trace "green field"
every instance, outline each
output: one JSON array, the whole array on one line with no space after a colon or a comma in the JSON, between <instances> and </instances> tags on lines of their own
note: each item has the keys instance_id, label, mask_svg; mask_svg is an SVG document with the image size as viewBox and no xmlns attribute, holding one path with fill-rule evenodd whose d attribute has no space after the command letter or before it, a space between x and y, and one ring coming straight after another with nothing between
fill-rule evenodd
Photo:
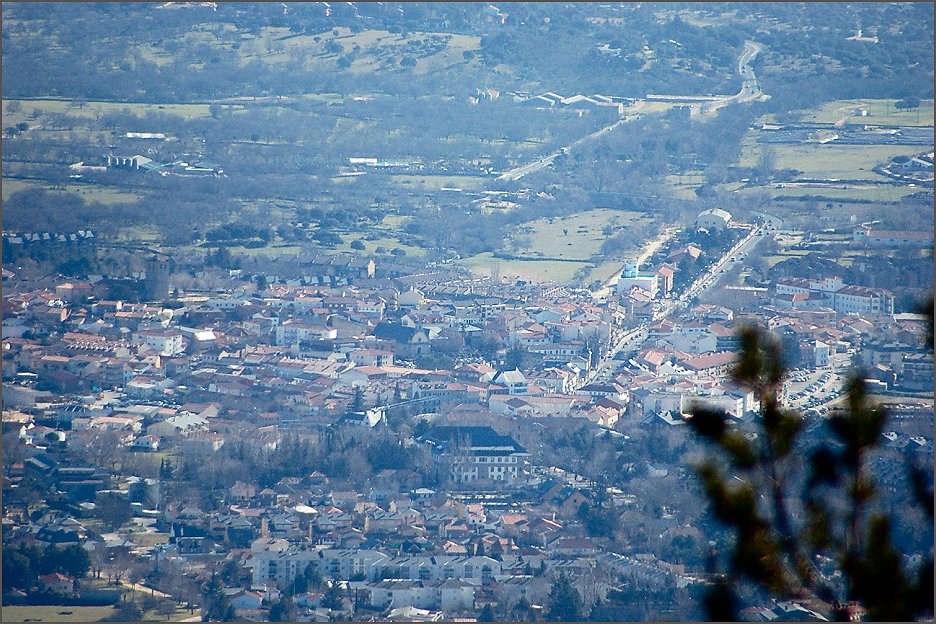
<instances>
[{"instance_id":1,"label":"green field","mask_svg":"<svg viewBox=\"0 0 936 624\"><path fill-rule=\"evenodd\" d=\"M754 168L765 153L772 152L775 170L798 170L798 179L847 180L865 180L879 182L887 179L873 171L874 167L890 160L896 156L913 156L927 150L920 146L867 145L844 145L835 143L763 144L757 142L759 130L752 130L745 136L739 165ZM914 111L897 111L894 106L895 100L834 100L813 109L797 112L803 122L922 126L931 126L933 122L933 100L923 101L921 107ZM807 196L839 200L849 199L894 202L924 188L898 184L798 184L794 179L791 183L766 185L752 189L741 189L742 193L766 190L773 197L797 198ZM870 115L864 117L854 116L855 109L866 109ZM777 122L773 116L764 116L757 123Z\"/></svg>"},{"instance_id":2,"label":"green field","mask_svg":"<svg viewBox=\"0 0 936 624\"><path fill-rule=\"evenodd\" d=\"M73 116L92 118L105 114L127 112L138 116L158 112L180 116L186 119L208 117L210 113L208 104L160 104L156 103L87 101L80 107L75 105L71 100L63 99L4 99L2 105L4 127L23 121L37 123L35 118L45 114L63 113ZM11 105L18 110L9 113ZM154 133L162 130L153 128Z\"/></svg>"},{"instance_id":3,"label":"green field","mask_svg":"<svg viewBox=\"0 0 936 624\"><path fill-rule=\"evenodd\" d=\"M587 262L568 262L539 260L507 260L493 257L492 253L483 253L457 262L462 266L479 275L489 276L494 275L498 276L505 280L520 279L538 283L551 282L565 284L572 283L576 272L582 269L590 269L593 265Z\"/></svg>"},{"instance_id":4,"label":"green field","mask_svg":"<svg viewBox=\"0 0 936 624\"><path fill-rule=\"evenodd\" d=\"M603 282L622 269L622 262L618 261L609 261L598 265L592 269L587 280L589 283L596 280Z\"/></svg>"},{"instance_id":5,"label":"green field","mask_svg":"<svg viewBox=\"0 0 936 624\"><path fill-rule=\"evenodd\" d=\"M375 254L378 247L383 247L385 251L382 253L388 253L391 249L399 248L405 251L407 257L416 257L421 256L426 252L423 249L402 243L389 232L386 232L384 236L371 240L365 239L361 233L348 234L342 235L345 244L335 246L335 251L344 252L358 255ZM365 246L365 250L355 250L350 247L350 243L355 240L362 240Z\"/></svg>"},{"instance_id":6,"label":"green field","mask_svg":"<svg viewBox=\"0 0 936 624\"><path fill-rule=\"evenodd\" d=\"M3 606L3 622L95 622L112 615L117 609L113 606L78 606L39 605L35 606ZM149 590L141 590L124 588L123 600L135 603L139 608L150 607L142 614L142 621L167 621L166 615L160 612L158 605L158 594L155 599ZM174 610L167 620L176 622L198 617L198 610L191 611L172 600ZM113 590L114 586L101 579L86 578L81 583L87 588ZM137 533L134 538L140 538Z\"/></svg>"},{"instance_id":7,"label":"green field","mask_svg":"<svg viewBox=\"0 0 936 624\"><path fill-rule=\"evenodd\" d=\"M122 228L118 234L118 240L130 242L147 242L151 243L160 241L162 237L161 233L154 227L138 226L129 226L131 227Z\"/></svg>"},{"instance_id":8,"label":"green field","mask_svg":"<svg viewBox=\"0 0 936 624\"><path fill-rule=\"evenodd\" d=\"M333 69L341 55L349 55L354 58L348 70L352 73L366 73L378 70L387 65L396 65L409 45L427 42L436 34L411 31L406 37L383 30L367 30L355 33L345 26L319 33L298 35L284 27L262 27L257 34L239 35L232 24L219 24L190 31L179 39L188 47L204 47L219 55L236 56L240 65L256 62L267 64L299 63L308 69L322 68ZM480 48L480 36L445 33L447 43L439 50L421 59L421 52L414 52L416 64L412 71L417 74L440 70L452 64L464 62L463 52ZM162 66L174 62L177 58L163 46L149 44L140 47L141 58ZM339 53L325 47L333 47L332 41L342 46Z\"/></svg>"},{"instance_id":9,"label":"green field","mask_svg":"<svg viewBox=\"0 0 936 624\"><path fill-rule=\"evenodd\" d=\"M769 148L774 152L775 169L794 169L803 172L797 177L824 179L857 179L882 180L887 179L873 172L873 168L899 155L913 156L925 150L919 146L859 145L836 145L832 143L778 144L766 145L757 143L754 134L759 131L752 131L744 140L740 164L744 167L755 167L764 150Z\"/></svg>"},{"instance_id":10,"label":"green field","mask_svg":"<svg viewBox=\"0 0 936 624\"><path fill-rule=\"evenodd\" d=\"M861 199L882 202L897 202L905 196L921 191L923 187L912 187L889 185L847 185L847 188L835 187L824 187L812 186L804 186L777 188L769 189L773 197L815 197L836 200Z\"/></svg>"},{"instance_id":11,"label":"green field","mask_svg":"<svg viewBox=\"0 0 936 624\"><path fill-rule=\"evenodd\" d=\"M111 615L116 609L112 606L41 606L3 606L3 622L23 622L27 621L50 622L95 622Z\"/></svg>"},{"instance_id":12,"label":"green field","mask_svg":"<svg viewBox=\"0 0 936 624\"><path fill-rule=\"evenodd\" d=\"M897 100L891 99L864 99L862 100L838 100L827 102L817 109L806 111L800 111L803 115L802 120L807 122L830 123L838 123L844 121L848 123L859 123L875 125L934 126L934 100L922 100L919 109L898 111L894 105ZM861 108L868 110L868 116L862 117L854 115L854 111Z\"/></svg>"},{"instance_id":13,"label":"green field","mask_svg":"<svg viewBox=\"0 0 936 624\"><path fill-rule=\"evenodd\" d=\"M505 249L524 258L534 259L538 257L568 260L588 261L599 252L602 244L609 236L602 232L607 225L613 229L612 236L626 228L629 224L648 219L643 213L621 211L606 209L595 209L567 217L545 218L522 224L505 243ZM524 242L529 244L529 248L523 248Z\"/></svg>"},{"instance_id":14,"label":"green field","mask_svg":"<svg viewBox=\"0 0 936 624\"><path fill-rule=\"evenodd\" d=\"M478 190L483 188L486 178L471 176L418 175L394 175L390 177L393 182L408 189L414 189L432 191L437 191L443 188L457 188L469 190Z\"/></svg>"},{"instance_id":15,"label":"green field","mask_svg":"<svg viewBox=\"0 0 936 624\"><path fill-rule=\"evenodd\" d=\"M667 175L665 179L673 191L676 197L687 200L693 200L698 199L695 190L705 183L705 177L703 173L694 171L689 171L684 173L675 175Z\"/></svg>"},{"instance_id":16,"label":"green field","mask_svg":"<svg viewBox=\"0 0 936 624\"><path fill-rule=\"evenodd\" d=\"M498 275L506 279L521 279L536 282L551 282L567 284L589 283L595 280L604 281L622 267L619 261L595 261L605 240L624 230L631 224L651 219L642 213L603 209L596 209L565 217L544 218L522 224L505 240L504 251L518 257L513 259L496 258L489 252L460 260L459 264L480 275ZM602 232L609 225L613 230L609 236Z\"/></svg>"},{"instance_id":17,"label":"green field","mask_svg":"<svg viewBox=\"0 0 936 624\"><path fill-rule=\"evenodd\" d=\"M2 182L2 198L5 202L11 195L19 191L37 188L51 191L75 193L84 199L88 203L114 204L121 203L131 203L139 200L141 196L132 192L119 190L108 186L76 183L61 185L41 181L4 178Z\"/></svg>"}]
</instances>

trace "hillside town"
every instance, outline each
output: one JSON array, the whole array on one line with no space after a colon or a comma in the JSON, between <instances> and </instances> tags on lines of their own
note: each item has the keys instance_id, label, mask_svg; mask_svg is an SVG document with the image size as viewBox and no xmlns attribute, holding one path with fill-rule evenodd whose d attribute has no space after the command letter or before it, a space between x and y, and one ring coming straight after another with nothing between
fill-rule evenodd
<instances>
[{"instance_id":1,"label":"hillside town","mask_svg":"<svg viewBox=\"0 0 936 624\"><path fill-rule=\"evenodd\" d=\"M195 265L181 289L179 260L155 252L148 257L145 274L132 284L42 276L24 266L3 272L3 549L78 546L87 553L91 576L122 592L138 582L195 613L218 617L218 608L239 620L269 620L287 603L295 620L475 620L482 613L536 620L558 579L572 579L586 606L615 595L628 604L635 587L665 596L672 618L693 618L699 607L698 589L709 581L703 553L717 546L700 510L684 492L690 489L692 445L687 443L685 416L699 401L723 409L741 423L755 418L758 397L730 381L741 325L760 321L782 338L791 371L782 398L815 424L836 407L848 370L862 365L876 393L900 396L879 467L882 483L893 477L899 457L908 452L933 463L933 357L923 342L924 316L895 311L892 291L844 282L842 276L780 277L731 304L699 303L698 296L774 227L768 221L737 224L725 210L709 210L640 259L628 263L600 298L585 290L473 276L446 265L420 266L369 257L309 256L256 273ZM16 591L77 596L94 594L88 579L56 572ZM862 225L853 230L856 245L920 245L919 236ZM812 617L809 604L783 603L754 614L761 619ZM11 233L17 245L54 243L59 233ZM638 620L647 615L635 602L626 613ZM607 465L629 476L610 482Z\"/></svg>"}]
</instances>

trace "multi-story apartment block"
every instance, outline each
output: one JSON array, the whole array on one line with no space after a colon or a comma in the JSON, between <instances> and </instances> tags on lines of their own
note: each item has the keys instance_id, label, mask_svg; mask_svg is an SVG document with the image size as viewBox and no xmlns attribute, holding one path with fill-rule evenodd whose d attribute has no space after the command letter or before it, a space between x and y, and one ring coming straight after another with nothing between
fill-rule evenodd
<instances>
[{"instance_id":1,"label":"multi-story apartment block","mask_svg":"<svg viewBox=\"0 0 936 624\"><path fill-rule=\"evenodd\" d=\"M322 324L317 324L305 323L294 321L287 321L275 327L276 345L291 345L300 342L315 340L333 340L337 338L337 330Z\"/></svg>"}]
</instances>

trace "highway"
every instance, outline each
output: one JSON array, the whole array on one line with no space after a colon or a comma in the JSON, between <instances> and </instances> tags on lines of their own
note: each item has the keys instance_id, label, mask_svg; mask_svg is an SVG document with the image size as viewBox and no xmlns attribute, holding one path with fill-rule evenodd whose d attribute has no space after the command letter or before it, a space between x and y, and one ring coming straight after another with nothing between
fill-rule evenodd
<instances>
[{"instance_id":1,"label":"highway","mask_svg":"<svg viewBox=\"0 0 936 624\"><path fill-rule=\"evenodd\" d=\"M748 40L745 44L745 48L739 60L738 67L738 71L742 81L742 87L738 94L733 99L737 102L746 102L754 100L758 98L762 95L759 84L750 63L762 49L762 46Z\"/></svg>"},{"instance_id":2,"label":"highway","mask_svg":"<svg viewBox=\"0 0 936 624\"><path fill-rule=\"evenodd\" d=\"M738 94L731 96L726 96L707 105L707 111L716 111L720 108L734 102L741 103L753 101L763 96L758 82L750 63L763 48L755 42L747 41L744 45L744 50L738 61L738 71L742 84L741 88ZM551 165L555 159L561 155L565 154L587 142L598 138L623 124L640 118L640 114L623 117L614 123L575 141L566 146L531 163L512 169L501 174L495 179L503 181L516 181L528 175Z\"/></svg>"},{"instance_id":3,"label":"highway","mask_svg":"<svg viewBox=\"0 0 936 624\"><path fill-rule=\"evenodd\" d=\"M744 45L744 50L738 61L738 72L741 79L741 90L733 96L727 96L703 107L708 112L713 112L732 103L745 103L766 97L761 90L756 76L750 63L763 48L760 44L747 40Z\"/></svg>"}]
</instances>

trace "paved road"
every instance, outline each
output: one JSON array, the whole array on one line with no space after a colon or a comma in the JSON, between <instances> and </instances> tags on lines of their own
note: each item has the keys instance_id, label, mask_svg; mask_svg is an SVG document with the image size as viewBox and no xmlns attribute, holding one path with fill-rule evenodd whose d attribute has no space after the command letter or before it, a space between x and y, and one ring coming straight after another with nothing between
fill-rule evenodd
<instances>
[{"instance_id":1,"label":"paved road","mask_svg":"<svg viewBox=\"0 0 936 624\"><path fill-rule=\"evenodd\" d=\"M601 381L607 381L608 379L618 367L619 363L615 359L616 356L623 348L643 342L647 337L647 333L648 323L644 323L624 333L619 341L610 348L608 353L599 362L586 378L586 384L596 380Z\"/></svg>"},{"instance_id":2,"label":"paved road","mask_svg":"<svg viewBox=\"0 0 936 624\"><path fill-rule=\"evenodd\" d=\"M760 227L753 227L749 233L716 263L701 276L680 296L679 301L687 305L688 300L705 292L719 281L719 275L731 262L743 260L765 234Z\"/></svg>"},{"instance_id":3,"label":"paved road","mask_svg":"<svg viewBox=\"0 0 936 624\"><path fill-rule=\"evenodd\" d=\"M731 103L747 103L765 97L760 88L759 82L750 63L763 48L760 44L747 40L744 45L744 50L738 61L738 72L741 79L741 89L738 93L706 105L702 109L712 113Z\"/></svg>"},{"instance_id":4,"label":"paved road","mask_svg":"<svg viewBox=\"0 0 936 624\"><path fill-rule=\"evenodd\" d=\"M121 581L121 586L127 589L134 590L143 593L149 594L156 597L163 598L174 598L171 595L137 583L133 584L125 581Z\"/></svg>"},{"instance_id":5,"label":"paved road","mask_svg":"<svg viewBox=\"0 0 936 624\"><path fill-rule=\"evenodd\" d=\"M738 71L742 81L742 86L740 92L733 98L738 102L746 102L756 99L762 95L759 84L750 63L762 49L762 45L749 41L745 42L745 48L738 62Z\"/></svg>"},{"instance_id":6,"label":"paved road","mask_svg":"<svg viewBox=\"0 0 936 624\"><path fill-rule=\"evenodd\" d=\"M755 100L763 96L758 82L750 63L763 48L760 44L748 40L744 45L744 50L738 61L738 71L742 84L739 93L714 102L708 106L708 110L715 111L731 103L742 103ZM622 124L639 119L640 115L631 115L623 118L610 125L579 139L568 145L534 162L513 169L503 173L496 178L499 180L516 181L529 174L540 170L550 165L558 156L565 154L587 142L595 139L609 132Z\"/></svg>"},{"instance_id":7,"label":"paved road","mask_svg":"<svg viewBox=\"0 0 936 624\"><path fill-rule=\"evenodd\" d=\"M639 118L639 114L620 119L614 123L586 136L581 138L551 154L531 163L515 168L500 175L497 179L502 180L515 181L531 173L533 173L550 165L560 155L569 153L571 150L580 146L586 142L593 140L609 132L622 124Z\"/></svg>"}]
</instances>

